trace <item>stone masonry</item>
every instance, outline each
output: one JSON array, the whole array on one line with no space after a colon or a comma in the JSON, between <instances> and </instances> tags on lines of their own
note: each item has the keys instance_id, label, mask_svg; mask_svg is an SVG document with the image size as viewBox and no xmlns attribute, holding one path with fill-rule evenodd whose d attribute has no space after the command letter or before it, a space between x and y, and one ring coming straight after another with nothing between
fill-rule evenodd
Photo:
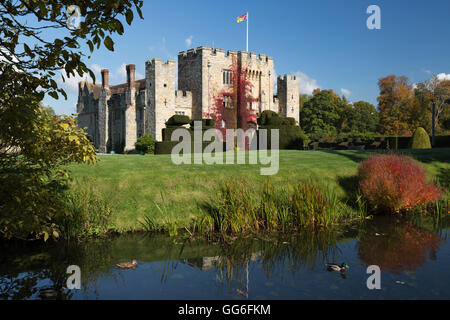
<instances>
[{"instance_id":1,"label":"stone masonry","mask_svg":"<svg viewBox=\"0 0 450 320\"><path fill-rule=\"evenodd\" d=\"M135 65L126 65L127 83L113 86L109 85L109 70L102 70L102 84L96 85L83 81L79 83L79 92L77 108L79 128L85 128L90 138L99 152L104 153L113 150L117 152L133 150L137 138L147 133L161 142L163 129L167 120L175 114L183 114L195 119L203 118L211 112L215 96L230 85L231 77L231 67L233 59L237 59L240 67L247 72L247 78L252 83L251 94L255 100L250 107L258 115L265 110L277 111L282 116L292 117L299 121L299 92L300 84L298 78L288 75L277 78L278 93L274 97L274 61L272 57L245 51L228 51L204 46L178 53L178 89L175 83L175 61L171 60L163 62L159 59L154 59L145 63L145 79L135 80Z\"/></svg>"}]
</instances>

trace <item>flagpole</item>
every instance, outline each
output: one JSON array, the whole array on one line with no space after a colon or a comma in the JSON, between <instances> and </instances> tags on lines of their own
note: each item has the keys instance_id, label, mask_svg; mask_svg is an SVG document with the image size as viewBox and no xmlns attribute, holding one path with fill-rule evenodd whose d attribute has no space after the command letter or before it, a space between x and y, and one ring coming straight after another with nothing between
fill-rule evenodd
<instances>
[{"instance_id":1,"label":"flagpole","mask_svg":"<svg viewBox=\"0 0 450 320\"><path fill-rule=\"evenodd\" d=\"M247 11L247 16L246 23L247 21L246 40L246 50L248 53L248 32L249 16Z\"/></svg>"}]
</instances>

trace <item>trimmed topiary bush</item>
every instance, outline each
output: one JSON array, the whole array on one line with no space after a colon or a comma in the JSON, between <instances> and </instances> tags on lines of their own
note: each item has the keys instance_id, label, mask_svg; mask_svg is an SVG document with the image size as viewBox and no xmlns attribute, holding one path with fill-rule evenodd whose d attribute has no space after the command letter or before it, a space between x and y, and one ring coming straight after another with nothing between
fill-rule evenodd
<instances>
[{"instance_id":1,"label":"trimmed topiary bush","mask_svg":"<svg viewBox=\"0 0 450 320\"><path fill-rule=\"evenodd\" d=\"M170 117L166 123L167 126L182 126L190 123L190 119L189 116L183 115L175 115L171 117Z\"/></svg>"},{"instance_id":2,"label":"trimmed topiary bush","mask_svg":"<svg viewBox=\"0 0 450 320\"><path fill-rule=\"evenodd\" d=\"M137 139L137 142L135 143L135 147L137 151L145 153L153 154L155 150L155 146L156 140L152 137L149 135L143 135Z\"/></svg>"},{"instance_id":3,"label":"trimmed topiary bush","mask_svg":"<svg viewBox=\"0 0 450 320\"><path fill-rule=\"evenodd\" d=\"M215 128L216 120L214 119L209 119L203 118L205 119L193 119L190 121L190 125L191 129L194 129L194 122L199 121L203 122L202 123L202 129L205 130L213 128Z\"/></svg>"},{"instance_id":4,"label":"trimmed topiary bush","mask_svg":"<svg viewBox=\"0 0 450 320\"><path fill-rule=\"evenodd\" d=\"M418 127L415 131L413 137L412 136L411 147L413 149L429 149L431 148L431 144L430 139L427 133L424 128L420 127Z\"/></svg>"},{"instance_id":5,"label":"trimmed topiary bush","mask_svg":"<svg viewBox=\"0 0 450 320\"><path fill-rule=\"evenodd\" d=\"M276 112L270 110L267 110L263 111L259 119L258 120L258 124L261 125L269 125L280 124L281 122L282 121L278 120L279 116ZM272 118L276 118L276 120L272 120Z\"/></svg>"},{"instance_id":6,"label":"trimmed topiary bush","mask_svg":"<svg viewBox=\"0 0 450 320\"><path fill-rule=\"evenodd\" d=\"M424 169L410 157L401 155L391 154L386 155L373 155L361 163L358 170L358 175L361 192L370 205L378 211L384 213L397 213L413 209L418 206L427 204L436 201L440 198L440 192L438 188L431 183L426 183L426 174Z\"/></svg>"}]
</instances>

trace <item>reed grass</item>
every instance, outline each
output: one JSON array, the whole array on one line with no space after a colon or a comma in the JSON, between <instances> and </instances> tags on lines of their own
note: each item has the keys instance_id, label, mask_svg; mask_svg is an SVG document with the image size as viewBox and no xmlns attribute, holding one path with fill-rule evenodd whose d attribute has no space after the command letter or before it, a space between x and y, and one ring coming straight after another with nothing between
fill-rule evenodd
<instances>
[{"instance_id":1,"label":"reed grass","mask_svg":"<svg viewBox=\"0 0 450 320\"><path fill-rule=\"evenodd\" d=\"M98 236L106 234L115 227L112 222L112 209L108 203L107 198L94 186L85 186L80 184L62 195L63 200L67 211L58 224L63 237L66 239L87 237L90 236Z\"/></svg>"},{"instance_id":2,"label":"reed grass","mask_svg":"<svg viewBox=\"0 0 450 320\"><path fill-rule=\"evenodd\" d=\"M269 178L265 181L261 190L250 191L247 185L243 182L232 179L228 179L223 182L217 190L216 195L203 205L209 217L204 220L208 227L202 231L207 232L216 232L223 235L251 233L262 231L288 231L297 230L303 227L326 227L337 224L351 217L359 218L361 213L356 213L339 200L335 190L312 181L303 181L295 186L288 185L275 187Z\"/></svg>"}]
</instances>

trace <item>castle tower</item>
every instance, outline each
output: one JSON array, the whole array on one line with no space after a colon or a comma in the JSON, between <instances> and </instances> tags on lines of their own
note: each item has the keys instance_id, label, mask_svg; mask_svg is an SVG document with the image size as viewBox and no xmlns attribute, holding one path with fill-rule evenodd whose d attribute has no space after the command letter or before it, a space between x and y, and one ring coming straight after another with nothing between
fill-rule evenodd
<instances>
[{"instance_id":1,"label":"castle tower","mask_svg":"<svg viewBox=\"0 0 450 320\"><path fill-rule=\"evenodd\" d=\"M98 138L97 143L98 151L101 153L106 153L108 148L109 142L109 111L108 102L111 96L109 84L109 69L105 69L101 70L102 82L102 86L98 104L97 131Z\"/></svg>"},{"instance_id":2,"label":"castle tower","mask_svg":"<svg viewBox=\"0 0 450 320\"><path fill-rule=\"evenodd\" d=\"M172 116L175 114L175 61L171 60L164 63L159 59L154 59L151 61L146 61L146 86L148 94L147 126L149 134L159 141L162 141L162 130L165 126L165 122Z\"/></svg>"},{"instance_id":3,"label":"castle tower","mask_svg":"<svg viewBox=\"0 0 450 320\"><path fill-rule=\"evenodd\" d=\"M231 83L231 76L233 60L237 62L241 69L246 69L248 73L248 79L252 84L252 97L259 100L252 107L256 113L273 108L272 97L273 97L274 63L273 58L260 54L252 53L241 51L229 51L225 54L225 50L204 46L178 53L178 90L192 91L192 117L195 119L201 118L208 114L214 106L214 99L220 92L227 91Z\"/></svg>"},{"instance_id":4,"label":"castle tower","mask_svg":"<svg viewBox=\"0 0 450 320\"><path fill-rule=\"evenodd\" d=\"M278 98L279 112L280 116L286 117L290 117L295 118L298 123L299 121L299 104L300 84L299 80L296 76L286 75L283 77L278 77L277 82Z\"/></svg>"},{"instance_id":5,"label":"castle tower","mask_svg":"<svg viewBox=\"0 0 450 320\"><path fill-rule=\"evenodd\" d=\"M136 99L135 76L135 64L131 64L126 66L127 76L127 88L125 94L125 117L124 121L125 127L125 138L124 151L128 151L136 149L134 145L137 139L136 109Z\"/></svg>"}]
</instances>

